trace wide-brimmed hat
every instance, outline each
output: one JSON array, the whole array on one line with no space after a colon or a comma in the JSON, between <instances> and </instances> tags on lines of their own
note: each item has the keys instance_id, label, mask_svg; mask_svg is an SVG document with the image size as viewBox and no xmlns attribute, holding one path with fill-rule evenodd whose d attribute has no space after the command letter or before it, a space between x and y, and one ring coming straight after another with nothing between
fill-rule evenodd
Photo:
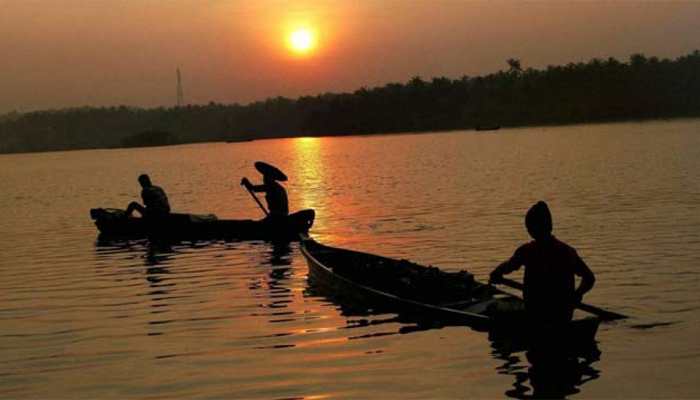
<instances>
[{"instance_id":1,"label":"wide-brimmed hat","mask_svg":"<svg viewBox=\"0 0 700 400\"><path fill-rule=\"evenodd\" d=\"M255 168L264 176L271 178L277 181L287 181L288 179L286 175L282 171L275 167L267 163L260 161L254 163Z\"/></svg>"}]
</instances>

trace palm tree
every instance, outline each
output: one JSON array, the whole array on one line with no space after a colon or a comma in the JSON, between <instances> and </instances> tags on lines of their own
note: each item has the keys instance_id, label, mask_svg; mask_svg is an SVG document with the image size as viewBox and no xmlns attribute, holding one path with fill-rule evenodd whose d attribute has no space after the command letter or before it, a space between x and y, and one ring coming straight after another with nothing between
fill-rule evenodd
<instances>
[{"instance_id":1,"label":"palm tree","mask_svg":"<svg viewBox=\"0 0 700 400\"><path fill-rule=\"evenodd\" d=\"M519 59L511 58L510 58L506 60L506 61L509 66L509 73L513 73L518 74L522 72L521 62Z\"/></svg>"}]
</instances>

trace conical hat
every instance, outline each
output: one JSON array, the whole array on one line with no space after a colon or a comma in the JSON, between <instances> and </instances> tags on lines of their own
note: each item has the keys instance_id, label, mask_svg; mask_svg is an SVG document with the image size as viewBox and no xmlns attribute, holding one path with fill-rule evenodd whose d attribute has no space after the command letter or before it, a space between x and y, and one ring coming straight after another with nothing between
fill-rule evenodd
<instances>
[{"instance_id":1,"label":"conical hat","mask_svg":"<svg viewBox=\"0 0 700 400\"><path fill-rule=\"evenodd\" d=\"M286 175L282 171L275 167L262 161L258 161L254 163L255 168L264 176L266 176L278 181L287 181L288 179Z\"/></svg>"}]
</instances>

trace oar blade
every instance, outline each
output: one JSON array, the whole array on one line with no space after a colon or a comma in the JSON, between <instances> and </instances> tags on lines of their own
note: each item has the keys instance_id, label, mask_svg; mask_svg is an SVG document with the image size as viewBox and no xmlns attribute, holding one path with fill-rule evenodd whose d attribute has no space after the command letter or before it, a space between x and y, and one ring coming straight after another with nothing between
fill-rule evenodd
<instances>
[{"instance_id":1,"label":"oar blade","mask_svg":"<svg viewBox=\"0 0 700 400\"><path fill-rule=\"evenodd\" d=\"M628 316L611 311L610 311L584 303L579 303L576 307L582 310L594 314L604 321L610 321L624 319L628 318Z\"/></svg>"}]
</instances>

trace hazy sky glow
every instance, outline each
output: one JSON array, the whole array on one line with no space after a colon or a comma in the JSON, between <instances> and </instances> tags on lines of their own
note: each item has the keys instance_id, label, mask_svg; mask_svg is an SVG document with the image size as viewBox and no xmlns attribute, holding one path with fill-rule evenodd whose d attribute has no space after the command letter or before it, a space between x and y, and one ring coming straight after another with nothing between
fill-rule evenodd
<instances>
[{"instance_id":1,"label":"hazy sky glow","mask_svg":"<svg viewBox=\"0 0 700 400\"><path fill-rule=\"evenodd\" d=\"M611 57L626 60L633 52L672 58L700 48L700 2L642 1L572 2L560 0L547 2L402 0L398 1L305 1L167 0L0 0L0 51L3 59L0 69L0 112L93 105L170 106L175 103L175 69L181 66L186 103L242 103L279 95L291 97L308 94L354 90L360 87L406 81L417 74L423 77L477 75L504 69L506 58L520 58L525 68ZM289 50L288 36L302 26L315 32L314 48L302 57Z\"/></svg>"}]
</instances>

